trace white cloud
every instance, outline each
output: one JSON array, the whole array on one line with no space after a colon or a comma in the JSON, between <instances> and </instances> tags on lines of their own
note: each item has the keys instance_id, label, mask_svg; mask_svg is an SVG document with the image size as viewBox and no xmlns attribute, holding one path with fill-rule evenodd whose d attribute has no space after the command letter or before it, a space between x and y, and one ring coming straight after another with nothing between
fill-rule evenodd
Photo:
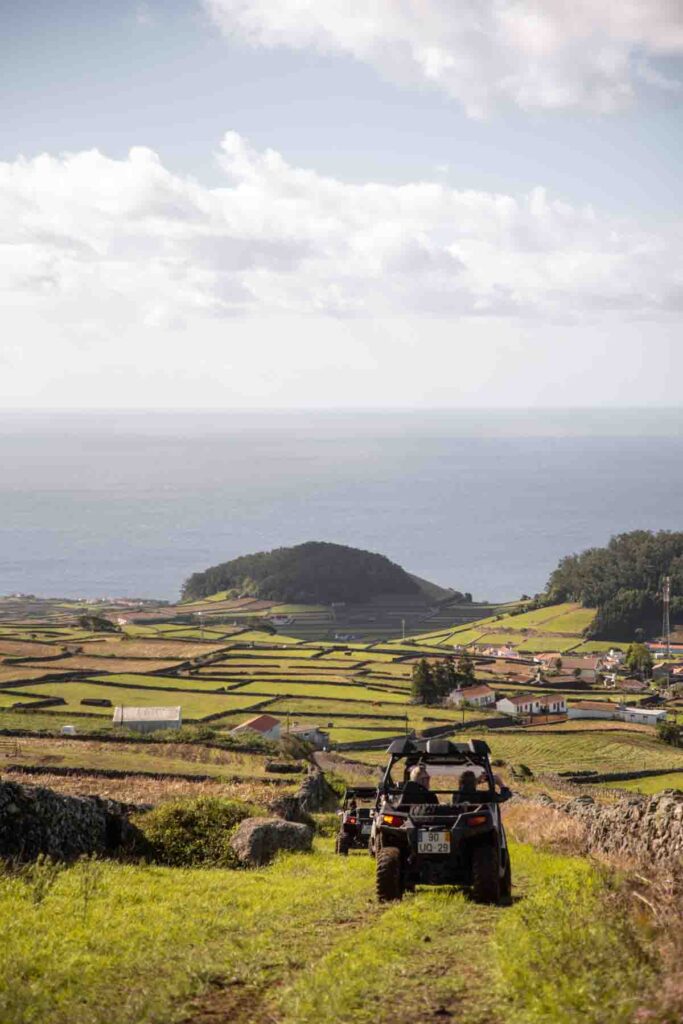
<instances>
[{"instance_id":1,"label":"white cloud","mask_svg":"<svg viewBox=\"0 0 683 1024\"><path fill-rule=\"evenodd\" d=\"M526 109L582 108L606 113L627 105L640 82L670 91L680 85L652 64L661 57L683 55L683 4L678 0L438 0L202 0L210 16L225 34L268 48L283 47L349 55L372 66L391 80L424 83L441 89L460 102L471 116L477 117L502 104L511 103Z\"/></svg>"},{"instance_id":2,"label":"white cloud","mask_svg":"<svg viewBox=\"0 0 683 1024\"><path fill-rule=\"evenodd\" d=\"M541 187L522 197L453 189L439 182L349 184L289 165L276 151L255 151L236 133L227 134L219 156L226 175L226 187L210 188L166 170L151 150L133 149L126 160L113 160L95 151L0 164L0 288L7 302L41 307L62 326L101 323L106 334L125 322L165 328L185 323L194 316L226 318L260 315L405 316L514 316L542 322L592 320L610 310L629 317L666 318L682 304L681 233L673 226L655 233L552 199Z\"/></svg>"}]
</instances>

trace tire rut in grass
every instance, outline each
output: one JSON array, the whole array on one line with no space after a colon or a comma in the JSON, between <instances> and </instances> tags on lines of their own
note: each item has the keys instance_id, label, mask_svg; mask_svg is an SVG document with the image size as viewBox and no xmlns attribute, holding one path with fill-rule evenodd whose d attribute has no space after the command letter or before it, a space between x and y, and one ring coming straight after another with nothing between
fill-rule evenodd
<instances>
[{"instance_id":1,"label":"tire rut in grass","mask_svg":"<svg viewBox=\"0 0 683 1024\"><path fill-rule=\"evenodd\" d=\"M482 907L471 902L463 893L446 890L422 890L367 922L364 928L351 938L344 936L325 954L311 970L269 996L264 1005L266 1016L250 1018L250 1024L265 1021L281 1024L347 1024L351 1022L379 1024L412 1024L416 1021L457 1021L461 1024L497 1024L501 1021L486 948L504 908Z\"/></svg>"}]
</instances>

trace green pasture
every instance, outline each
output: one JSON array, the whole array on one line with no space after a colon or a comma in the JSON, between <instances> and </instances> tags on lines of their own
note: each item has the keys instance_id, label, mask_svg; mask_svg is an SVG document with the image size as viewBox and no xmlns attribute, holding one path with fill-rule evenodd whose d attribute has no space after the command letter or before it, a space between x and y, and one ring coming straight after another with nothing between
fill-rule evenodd
<instances>
[{"instance_id":1,"label":"green pasture","mask_svg":"<svg viewBox=\"0 0 683 1024\"><path fill-rule=\"evenodd\" d=\"M612 783L604 783L601 788L617 788L649 795L655 795L666 789L675 789L683 791L683 771Z\"/></svg>"},{"instance_id":2,"label":"green pasture","mask_svg":"<svg viewBox=\"0 0 683 1024\"><path fill-rule=\"evenodd\" d=\"M527 652L532 654L541 653L552 653L557 652L561 654L574 653L577 642L576 638L558 637L550 635L546 637L529 637L525 639L517 645L521 654Z\"/></svg>"},{"instance_id":3,"label":"green pasture","mask_svg":"<svg viewBox=\"0 0 683 1024\"><path fill-rule=\"evenodd\" d=\"M497 730L489 732L486 737L494 758L503 758L509 763L524 763L534 771L569 771L573 770L624 771L683 766L683 751L666 745L644 733L616 730L567 734L553 734L537 728L524 731Z\"/></svg>"},{"instance_id":4,"label":"green pasture","mask_svg":"<svg viewBox=\"0 0 683 1024\"><path fill-rule=\"evenodd\" d=\"M573 610L563 613L535 627L542 631L549 631L561 633L572 633L579 637L583 634L583 631L589 627L595 617L596 609L576 607Z\"/></svg>"},{"instance_id":5,"label":"green pasture","mask_svg":"<svg viewBox=\"0 0 683 1024\"><path fill-rule=\"evenodd\" d=\"M64 711L79 711L111 718L115 706L145 707L170 706L181 706L183 717L194 719L235 709L248 707L258 702L256 698L226 695L164 692L146 689L136 689L118 686L114 687L85 682L56 682L40 684L31 687L31 692L47 697L60 697L66 700ZM86 698L111 699L112 708L81 705L80 701Z\"/></svg>"},{"instance_id":6,"label":"green pasture","mask_svg":"<svg viewBox=\"0 0 683 1024\"><path fill-rule=\"evenodd\" d=\"M94 681L104 684L108 683L127 684L132 686L151 687L155 688L162 698L161 689L168 689L172 690L182 688L200 692L204 691L209 692L222 688L220 682L215 680L203 679L199 676L185 677L147 675L134 673L119 673L100 675L93 673L91 677Z\"/></svg>"},{"instance_id":7,"label":"green pasture","mask_svg":"<svg viewBox=\"0 0 683 1024\"><path fill-rule=\"evenodd\" d=\"M312 696L310 699L303 697L277 698L273 703L268 705L267 712L276 715L282 715L289 712L294 718L299 713L319 715L321 719L331 720L336 717L342 717L350 713L363 715L363 719L357 719L359 724L364 724L365 719L382 718L386 716L399 716L396 720L402 720L406 711L410 712L411 708L407 705L387 706L379 710L376 704L359 700L323 699Z\"/></svg>"},{"instance_id":8,"label":"green pasture","mask_svg":"<svg viewBox=\"0 0 683 1024\"><path fill-rule=\"evenodd\" d=\"M265 694L276 696L307 696L317 698L327 697L347 700L368 701L386 703L405 703L405 694L388 691L376 693L359 686L337 686L330 684L291 682L276 683L269 681L260 683L249 683L245 686L240 688L239 693L245 695L250 693Z\"/></svg>"},{"instance_id":9,"label":"green pasture","mask_svg":"<svg viewBox=\"0 0 683 1024\"><path fill-rule=\"evenodd\" d=\"M48 732L58 732L63 725L73 725L79 733L110 729L110 719L106 719L101 716L93 717L87 717L69 712L66 707L49 709L54 713L29 710L25 712L6 710L0 706L0 730L27 730L33 733Z\"/></svg>"}]
</instances>

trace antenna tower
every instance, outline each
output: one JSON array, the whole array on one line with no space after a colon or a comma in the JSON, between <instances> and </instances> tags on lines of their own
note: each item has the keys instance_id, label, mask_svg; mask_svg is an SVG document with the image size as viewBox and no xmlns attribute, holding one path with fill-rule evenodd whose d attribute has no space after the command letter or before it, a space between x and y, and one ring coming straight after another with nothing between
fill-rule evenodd
<instances>
[{"instance_id":1,"label":"antenna tower","mask_svg":"<svg viewBox=\"0 0 683 1024\"><path fill-rule=\"evenodd\" d=\"M663 613L662 636L665 646L667 660L671 656L670 635L670 603L671 581L669 576L665 576L663 582L663 588L662 592L663 602Z\"/></svg>"}]
</instances>

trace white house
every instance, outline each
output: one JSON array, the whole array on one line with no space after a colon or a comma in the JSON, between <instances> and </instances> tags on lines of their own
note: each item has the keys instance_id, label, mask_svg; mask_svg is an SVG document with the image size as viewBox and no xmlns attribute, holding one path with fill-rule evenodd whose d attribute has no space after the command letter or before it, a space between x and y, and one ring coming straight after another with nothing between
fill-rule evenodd
<instances>
[{"instance_id":1,"label":"white house","mask_svg":"<svg viewBox=\"0 0 683 1024\"><path fill-rule=\"evenodd\" d=\"M519 716L541 713L541 705L539 700L536 696L520 695L512 697L504 697L496 702L496 709L506 714Z\"/></svg>"},{"instance_id":2,"label":"white house","mask_svg":"<svg viewBox=\"0 0 683 1024\"><path fill-rule=\"evenodd\" d=\"M619 712L619 717L622 721L634 724L641 724L655 726L661 722L666 721L667 713L665 709L660 710L637 707L625 707Z\"/></svg>"},{"instance_id":3,"label":"white house","mask_svg":"<svg viewBox=\"0 0 683 1024\"><path fill-rule=\"evenodd\" d=\"M487 707L495 705L496 701L495 695L495 691L485 684L463 688L459 688L455 689L449 693L446 699L446 703L453 706L458 707L465 701L473 706L480 707Z\"/></svg>"},{"instance_id":4,"label":"white house","mask_svg":"<svg viewBox=\"0 0 683 1024\"><path fill-rule=\"evenodd\" d=\"M330 741L330 737L328 732L316 726L299 725L289 728L289 734L312 744L318 749L324 750L329 749Z\"/></svg>"},{"instance_id":5,"label":"white house","mask_svg":"<svg viewBox=\"0 0 683 1024\"><path fill-rule=\"evenodd\" d=\"M151 707L138 707L116 706L113 713L113 724L138 732L146 733L162 729L179 729L182 724L182 712L180 706Z\"/></svg>"},{"instance_id":6,"label":"white house","mask_svg":"<svg viewBox=\"0 0 683 1024\"><path fill-rule=\"evenodd\" d=\"M281 732L281 724L279 719L267 714L263 714L252 718L242 723L231 730L231 734L237 734L248 731L256 732L264 738L271 740L279 740Z\"/></svg>"},{"instance_id":7,"label":"white house","mask_svg":"<svg viewBox=\"0 0 683 1024\"><path fill-rule=\"evenodd\" d=\"M620 711L620 706L615 703L607 701L595 701L587 700L585 701L578 701L570 704L567 713L569 719L591 718L594 719L606 719L611 720L617 718Z\"/></svg>"},{"instance_id":8,"label":"white house","mask_svg":"<svg viewBox=\"0 0 683 1024\"><path fill-rule=\"evenodd\" d=\"M566 699L563 695L552 693L542 695L538 698L543 712L547 714L559 714L566 713L567 709Z\"/></svg>"}]
</instances>

